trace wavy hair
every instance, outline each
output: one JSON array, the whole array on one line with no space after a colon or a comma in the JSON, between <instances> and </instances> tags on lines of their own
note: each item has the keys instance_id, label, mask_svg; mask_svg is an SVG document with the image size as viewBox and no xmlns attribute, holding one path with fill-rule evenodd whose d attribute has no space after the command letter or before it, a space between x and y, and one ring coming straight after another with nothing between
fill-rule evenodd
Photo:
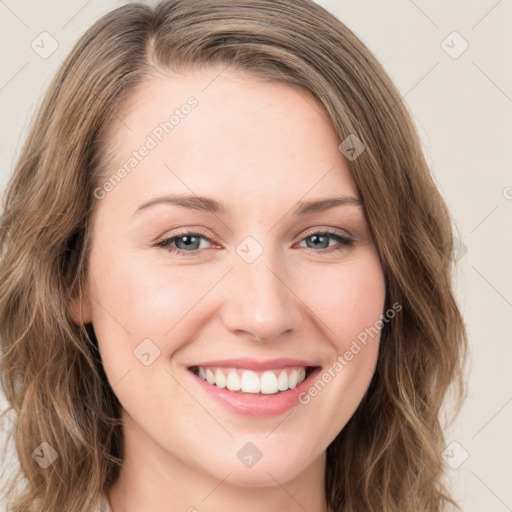
<instances>
[{"instance_id":1,"label":"wavy hair","mask_svg":"<svg viewBox=\"0 0 512 512\"><path fill-rule=\"evenodd\" d=\"M11 484L11 511L48 512L88 511L116 479L124 456L119 402L106 379L92 327L74 322L69 299L80 296L87 272L91 214L95 206L94 192L108 168L109 142L106 135L110 123L137 88L156 74L211 66L236 69L306 90L321 102L341 143L351 134L364 143L365 151L347 162L358 189L383 268L386 286L386 308L398 302L403 310L383 329L376 371L365 396L351 419L328 447L325 486L326 501L335 512L441 511L447 504L458 505L443 484L445 474L442 453L445 446L442 410L451 388L456 392L455 418L465 397L464 369L467 347L466 328L457 304L452 281L454 223L430 173L412 117L394 84L368 48L338 18L310 0L164 0L153 6L131 2L108 13L95 22L78 41L54 77L36 114L4 195L0 231L0 290L1 384L14 417L11 433L20 467ZM59 455L53 463L44 469L33 455L44 441Z\"/></svg>"}]
</instances>

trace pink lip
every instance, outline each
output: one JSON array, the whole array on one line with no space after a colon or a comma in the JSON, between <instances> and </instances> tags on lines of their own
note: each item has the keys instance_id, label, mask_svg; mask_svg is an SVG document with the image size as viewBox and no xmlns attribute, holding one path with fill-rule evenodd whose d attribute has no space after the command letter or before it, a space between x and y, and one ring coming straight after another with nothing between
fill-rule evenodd
<instances>
[{"instance_id":1,"label":"pink lip","mask_svg":"<svg viewBox=\"0 0 512 512\"><path fill-rule=\"evenodd\" d=\"M307 361L298 359L286 358L280 358L264 361L260 361L248 358L238 358L236 359L209 361L189 365L189 368L196 367L222 367L246 369L257 371L261 371L281 368L298 366L309 367L319 366L314 363Z\"/></svg>"},{"instance_id":2,"label":"pink lip","mask_svg":"<svg viewBox=\"0 0 512 512\"><path fill-rule=\"evenodd\" d=\"M311 373L302 383L293 389L273 394L254 394L231 391L226 388L222 389L208 383L190 371L192 377L210 397L220 403L230 411L242 415L254 417L266 417L280 415L300 404L299 396L307 390L316 377L321 372L321 367L317 367ZM218 362L212 361L207 363L202 363L197 366L221 366ZM294 360L293 366L310 366L303 361L297 364L298 360ZM224 366L231 366L232 362L237 361L239 366L241 360L233 360ZM275 360L266 364L275 364ZM281 363L276 367L283 367L281 359ZM275 368L274 365L269 368ZM289 359L286 361L293 361Z\"/></svg>"}]
</instances>

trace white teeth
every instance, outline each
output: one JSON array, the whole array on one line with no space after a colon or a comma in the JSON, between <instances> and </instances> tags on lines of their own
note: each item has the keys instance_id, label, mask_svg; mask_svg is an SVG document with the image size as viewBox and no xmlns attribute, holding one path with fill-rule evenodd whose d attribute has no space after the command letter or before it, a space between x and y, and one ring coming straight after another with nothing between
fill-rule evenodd
<instances>
[{"instance_id":1,"label":"white teeth","mask_svg":"<svg viewBox=\"0 0 512 512\"><path fill-rule=\"evenodd\" d=\"M270 394L277 393L278 389L278 380L274 372L270 371L265 371L261 378L261 393Z\"/></svg>"},{"instance_id":2,"label":"white teeth","mask_svg":"<svg viewBox=\"0 0 512 512\"><path fill-rule=\"evenodd\" d=\"M260 393L260 381L256 373L249 370L247 370L242 373L241 382L241 388L243 392L250 393Z\"/></svg>"},{"instance_id":3,"label":"white teeth","mask_svg":"<svg viewBox=\"0 0 512 512\"><path fill-rule=\"evenodd\" d=\"M298 382L298 374L297 370L294 369L291 373L288 378L288 386L292 389L296 387Z\"/></svg>"},{"instance_id":4,"label":"white teeth","mask_svg":"<svg viewBox=\"0 0 512 512\"><path fill-rule=\"evenodd\" d=\"M215 377L214 373L209 369L206 369L206 381L210 384L215 384Z\"/></svg>"},{"instance_id":5,"label":"white teeth","mask_svg":"<svg viewBox=\"0 0 512 512\"><path fill-rule=\"evenodd\" d=\"M288 376L285 370L282 370L279 376L277 386L279 391L284 391L288 389Z\"/></svg>"},{"instance_id":6,"label":"white teeth","mask_svg":"<svg viewBox=\"0 0 512 512\"><path fill-rule=\"evenodd\" d=\"M241 385L240 378L236 372L232 371L228 373L227 382L227 388L232 391L238 391L241 389Z\"/></svg>"},{"instance_id":7,"label":"white teeth","mask_svg":"<svg viewBox=\"0 0 512 512\"><path fill-rule=\"evenodd\" d=\"M246 393L252 393L273 394L290 389L293 389L305 380L306 372L306 367L301 367L289 368L277 370L268 370L261 372L232 368L209 368L199 367L197 373L198 376L210 384L222 389L225 388L232 391L240 391Z\"/></svg>"},{"instance_id":8,"label":"white teeth","mask_svg":"<svg viewBox=\"0 0 512 512\"><path fill-rule=\"evenodd\" d=\"M215 385L220 388L225 388L227 384L227 382L226 378L220 369L217 369L215 375Z\"/></svg>"}]
</instances>

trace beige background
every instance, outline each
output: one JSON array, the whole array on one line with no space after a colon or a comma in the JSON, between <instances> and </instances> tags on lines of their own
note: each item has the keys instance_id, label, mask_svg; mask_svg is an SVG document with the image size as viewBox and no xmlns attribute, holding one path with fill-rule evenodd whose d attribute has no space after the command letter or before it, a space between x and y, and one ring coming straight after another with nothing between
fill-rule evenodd
<instances>
[{"instance_id":1,"label":"beige background","mask_svg":"<svg viewBox=\"0 0 512 512\"><path fill-rule=\"evenodd\" d=\"M463 246L457 256L457 292L470 334L472 364L468 375L469 398L448 436L449 447L445 452L451 488L466 512L512 511L512 371L512 347L510 329L512 314L512 89L512 0L445 1L409 0L325 0L319 3L334 13L359 36L383 64L405 98L415 119L436 181L456 219ZM30 117L55 71L79 36L94 20L121 2L92 0L70 1L0 0L0 45L2 49L0 72L0 101L1 113L0 136L0 187L3 191L28 125ZM43 59L30 46L46 30L58 43L57 51ZM2 432L12 419L4 414L0 418ZM8 455L5 472L14 468L13 457Z\"/></svg>"}]
</instances>

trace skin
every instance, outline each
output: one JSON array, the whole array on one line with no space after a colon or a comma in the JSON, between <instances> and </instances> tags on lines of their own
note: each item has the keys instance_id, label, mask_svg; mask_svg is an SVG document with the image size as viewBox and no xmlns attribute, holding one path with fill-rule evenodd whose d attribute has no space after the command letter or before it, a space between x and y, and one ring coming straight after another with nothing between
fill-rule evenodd
<instances>
[{"instance_id":1,"label":"skin","mask_svg":"<svg viewBox=\"0 0 512 512\"><path fill-rule=\"evenodd\" d=\"M337 137L321 104L302 90L232 70L216 71L203 69L148 79L127 103L110 131L116 159L108 168L107 178L130 157L156 127L193 94L199 104L111 191L95 204L90 264L84 300L71 306L80 321L93 323L108 380L124 409L125 460L120 476L107 495L114 512L213 511L325 511L324 478L326 448L351 418L369 385L377 360L379 339L371 340L312 401L273 418L252 418L231 412L205 394L186 367L196 362L244 356L264 360L280 357L297 357L327 368L346 351L359 333L376 322L384 311L385 287L381 264L361 205L344 205L300 218L291 212L299 201L359 195ZM172 192L212 197L226 205L227 214L213 214L163 202L133 214L143 202ZM154 243L183 229L200 230L206 237L195 255L178 255ZM147 367L133 354L137 346L148 337L160 350L159 356ZM253 263L246 262L235 250L250 234L264 251ZM250 441L264 454L250 469L237 460L237 452ZM350 248L330 237L314 243L310 235L328 227L355 240ZM181 238L171 245L188 250Z\"/></svg>"}]
</instances>

